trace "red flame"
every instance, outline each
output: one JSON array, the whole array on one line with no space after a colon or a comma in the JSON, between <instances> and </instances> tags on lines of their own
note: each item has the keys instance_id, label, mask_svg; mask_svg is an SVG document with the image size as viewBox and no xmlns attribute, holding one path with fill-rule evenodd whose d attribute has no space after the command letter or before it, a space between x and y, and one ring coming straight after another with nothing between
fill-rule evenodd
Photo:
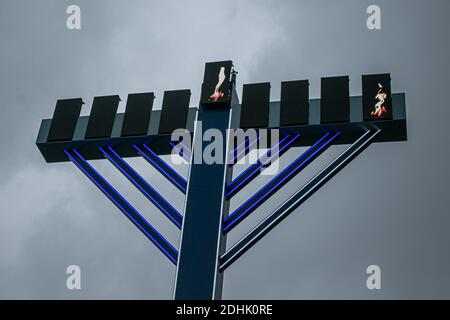
<instances>
[{"instance_id":1,"label":"red flame","mask_svg":"<svg viewBox=\"0 0 450 320\"><path fill-rule=\"evenodd\" d=\"M377 109L379 110L373 111L372 110L371 115L376 117L380 117L387 112L387 110L384 105L382 106L381 107Z\"/></svg>"},{"instance_id":2,"label":"red flame","mask_svg":"<svg viewBox=\"0 0 450 320\"><path fill-rule=\"evenodd\" d=\"M221 99L224 95L224 93L219 91L219 90L216 89L214 93L210 96L209 100L213 102L216 102Z\"/></svg>"}]
</instances>

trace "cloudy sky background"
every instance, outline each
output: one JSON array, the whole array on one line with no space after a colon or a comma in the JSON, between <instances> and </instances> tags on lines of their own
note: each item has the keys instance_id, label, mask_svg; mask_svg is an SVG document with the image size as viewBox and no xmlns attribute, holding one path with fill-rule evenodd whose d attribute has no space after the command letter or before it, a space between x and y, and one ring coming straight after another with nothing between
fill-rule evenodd
<instances>
[{"instance_id":1,"label":"cloudy sky background","mask_svg":"<svg viewBox=\"0 0 450 320\"><path fill-rule=\"evenodd\" d=\"M450 274L448 190L450 186L448 123L450 116L448 101L448 84L450 47L448 43L450 2L446 0L346 1L271 1L267 0L189 1L48 0L43 1L3 0L0 5L0 147L0 298L40 298L49 299L112 298L171 299L176 268L70 163L47 165L34 144L41 119L51 117L57 98L84 97L83 114L88 115L93 96L119 94L125 101L127 93L155 91L155 107L160 108L164 90L190 88L193 92L191 104L195 105L199 99L204 62L231 59L239 72L238 84L266 81L272 82L272 100L278 100L280 81L309 78L312 98L320 95L320 76L351 75L351 94L361 94L360 75L370 73L391 72L394 91L407 93L408 142L374 144L226 271L224 299L381 298L450 298ZM138 192L105 161L93 163L177 247L180 234ZM229 238L230 245L274 208L342 148L334 148L265 204ZM129 161L181 210L183 197L139 158ZM82 291L70 291L65 288L66 266L78 264L82 270ZM382 7L382 31L369 31L366 27L366 7L376 3ZM77 3L82 9L82 31L71 31L66 28L66 6ZM382 268L382 291L369 291L366 287L366 268L373 263ZM251 195L252 189L269 178L261 177L232 202L234 207ZM291 150L282 161L285 166L300 150ZM186 174L186 167L176 169Z\"/></svg>"}]
</instances>

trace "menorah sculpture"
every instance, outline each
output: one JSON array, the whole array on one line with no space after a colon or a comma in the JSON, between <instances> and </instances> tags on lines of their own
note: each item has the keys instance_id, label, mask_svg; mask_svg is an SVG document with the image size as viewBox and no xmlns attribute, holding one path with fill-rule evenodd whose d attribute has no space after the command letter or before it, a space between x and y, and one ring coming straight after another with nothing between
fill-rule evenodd
<instances>
[{"instance_id":1,"label":"menorah sculpture","mask_svg":"<svg viewBox=\"0 0 450 320\"><path fill-rule=\"evenodd\" d=\"M36 144L47 163L72 161L176 267L175 299L220 299L222 294L223 274L227 268L373 142L407 141L405 93L391 94L390 74L363 75L363 96L349 97L349 76L322 78L321 99L309 99L309 82L305 80L282 82L280 101L270 103L270 83L244 84L241 105L236 93L236 73L230 60L206 64L199 108L190 106L190 90L165 91L162 111L153 111L154 93L129 94L125 114L118 114L119 96L95 97L90 117L80 117L82 99L58 100L53 117L42 121ZM226 251L226 236L243 220L332 145L349 144L348 148L299 189L233 246ZM95 159L107 159L177 227L182 231L179 251L171 244L103 177L88 163ZM264 170L275 157L280 157L292 147L307 146L306 150L234 211L229 213L229 201ZM124 161L125 157L142 157L186 196L184 213L178 212L155 188ZM269 136L277 130L280 137L278 143L271 145L269 151L233 179L233 165L258 145L259 135L249 136L235 148L229 129L265 129ZM222 148L223 160L210 164L194 162L195 157L203 154L205 144L200 137L209 129L219 130L226 138ZM159 156L171 154L175 149L190 165L188 178L184 178ZM186 141L172 141L172 131L184 128L193 144L187 145Z\"/></svg>"}]
</instances>

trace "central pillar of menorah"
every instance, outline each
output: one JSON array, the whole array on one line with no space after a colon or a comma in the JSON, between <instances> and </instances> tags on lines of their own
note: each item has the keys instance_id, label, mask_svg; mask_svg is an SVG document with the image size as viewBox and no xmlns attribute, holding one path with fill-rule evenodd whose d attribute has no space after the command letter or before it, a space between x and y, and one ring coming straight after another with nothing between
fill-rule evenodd
<instances>
[{"instance_id":1,"label":"central pillar of menorah","mask_svg":"<svg viewBox=\"0 0 450 320\"><path fill-rule=\"evenodd\" d=\"M206 64L205 75L202 90L202 96L195 126L188 186L177 268L174 298L178 300L204 300L221 299L223 279L223 273L219 271L219 259L226 249L225 236L222 232L222 219L228 215L229 203L225 196L225 187L232 177L232 167L227 165L227 158L229 142L228 131L231 122L232 104L237 101L234 85L235 84L231 61L225 61ZM222 144L222 160L212 164L205 163L203 159L205 143L203 141L203 133L209 129L219 130L224 140Z\"/></svg>"}]
</instances>

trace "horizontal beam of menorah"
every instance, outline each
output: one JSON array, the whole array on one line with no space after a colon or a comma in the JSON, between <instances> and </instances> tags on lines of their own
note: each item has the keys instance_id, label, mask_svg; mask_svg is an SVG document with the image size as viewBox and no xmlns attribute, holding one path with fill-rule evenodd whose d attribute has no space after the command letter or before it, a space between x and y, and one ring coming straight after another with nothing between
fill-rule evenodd
<instances>
[{"instance_id":1,"label":"horizontal beam of menorah","mask_svg":"<svg viewBox=\"0 0 450 320\"><path fill-rule=\"evenodd\" d=\"M362 100L361 96L350 97L350 121L342 123L320 123L320 99L310 99L309 104L309 120L307 125L280 126L280 101L270 102L268 130L288 128L291 132L301 132L304 138L299 140L294 146L308 146L320 137L324 131L338 131L343 134L336 140L334 144L350 144L364 131L363 125L372 126L383 131L373 142L405 141L407 137L406 126L405 93L392 94L393 120L363 121ZM107 144L114 144L118 154L122 157L139 157L138 152L133 148L133 144L146 144L159 155L170 154L172 150L170 143L171 134L158 134L161 110L152 111L151 118L147 135L139 136L121 136L124 117L123 113L116 113L110 137L94 139L85 139L89 116L83 116L78 119L72 140L49 142L48 137L52 119L46 119L42 121L36 143L47 163L68 161L67 157L63 151L69 148L78 146L87 160L104 159L98 148ZM241 104L237 104L233 108L233 116L231 122L231 129L239 129ZM186 128L192 134L197 110L196 107L189 107Z\"/></svg>"}]
</instances>

